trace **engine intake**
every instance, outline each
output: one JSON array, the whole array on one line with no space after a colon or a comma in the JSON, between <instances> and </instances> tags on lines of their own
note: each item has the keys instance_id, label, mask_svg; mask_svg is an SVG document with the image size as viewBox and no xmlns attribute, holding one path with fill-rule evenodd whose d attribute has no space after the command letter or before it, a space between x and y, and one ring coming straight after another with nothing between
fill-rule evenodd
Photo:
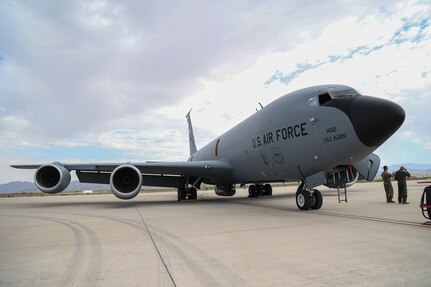
<instances>
[{"instance_id":1,"label":"engine intake","mask_svg":"<svg viewBox=\"0 0 431 287\"><path fill-rule=\"evenodd\" d=\"M142 184L142 176L140 170L134 166L126 164L127 165L122 165L117 167L112 173L110 177L110 184L111 190L115 196L121 199L131 199L135 197L140 191Z\"/></svg>"},{"instance_id":2,"label":"engine intake","mask_svg":"<svg viewBox=\"0 0 431 287\"><path fill-rule=\"evenodd\" d=\"M35 173L34 181L38 189L43 192L53 194L58 193L64 190L70 184L71 178L70 172L66 168L61 165L57 163L50 164L44 165L38 168Z\"/></svg>"}]
</instances>

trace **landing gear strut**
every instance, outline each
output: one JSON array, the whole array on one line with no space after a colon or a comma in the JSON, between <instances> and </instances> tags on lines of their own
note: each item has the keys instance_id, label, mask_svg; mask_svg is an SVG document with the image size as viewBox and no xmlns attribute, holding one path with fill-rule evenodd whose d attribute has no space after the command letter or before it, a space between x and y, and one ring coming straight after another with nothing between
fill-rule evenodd
<instances>
[{"instance_id":1,"label":"landing gear strut","mask_svg":"<svg viewBox=\"0 0 431 287\"><path fill-rule=\"evenodd\" d=\"M321 193L317 189L309 190L305 187L305 182L302 182L298 188L296 194L296 202L297 206L300 210L319 209L320 209L323 203L323 198Z\"/></svg>"},{"instance_id":2,"label":"landing gear strut","mask_svg":"<svg viewBox=\"0 0 431 287\"><path fill-rule=\"evenodd\" d=\"M259 196L272 196L272 186L269 184L261 185L263 184L257 184L253 185L253 184L249 186L249 197L255 197L257 198Z\"/></svg>"},{"instance_id":3,"label":"landing gear strut","mask_svg":"<svg viewBox=\"0 0 431 287\"><path fill-rule=\"evenodd\" d=\"M179 201L185 200L187 199L192 200L197 199L197 190L196 188L192 186L193 187L186 187L178 188L177 194L178 200Z\"/></svg>"}]
</instances>

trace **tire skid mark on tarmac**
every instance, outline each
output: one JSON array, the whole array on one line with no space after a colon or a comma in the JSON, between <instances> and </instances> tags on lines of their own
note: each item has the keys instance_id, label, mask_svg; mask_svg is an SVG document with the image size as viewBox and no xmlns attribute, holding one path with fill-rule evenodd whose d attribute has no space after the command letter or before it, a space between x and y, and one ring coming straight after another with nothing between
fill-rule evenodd
<instances>
[{"instance_id":1,"label":"tire skid mark on tarmac","mask_svg":"<svg viewBox=\"0 0 431 287\"><path fill-rule=\"evenodd\" d=\"M95 232L90 228L84 225L79 224L82 230L86 233L88 238L90 242L90 246L91 250L89 263L85 273L90 274L87 276L90 286L99 286L98 280L100 272L101 260L101 247L100 242Z\"/></svg>"},{"instance_id":2,"label":"tire skid mark on tarmac","mask_svg":"<svg viewBox=\"0 0 431 287\"><path fill-rule=\"evenodd\" d=\"M191 259L189 253L185 253L181 248L171 242L166 240L155 231L154 228L149 226L149 228L152 232L158 244L163 246L164 253L163 257L170 258L169 254L175 254L177 258L183 262L183 265L188 267L187 270L191 272L194 277L202 284L208 286L218 286L217 282L214 279L210 274L203 269L203 267L195 263L193 259ZM175 270L175 266L172 266L172 269Z\"/></svg>"},{"instance_id":3,"label":"tire skid mark on tarmac","mask_svg":"<svg viewBox=\"0 0 431 287\"><path fill-rule=\"evenodd\" d=\"M84 214L80 214L78 215L89 217L94 217L102 219L116 222L133 228L137 230L144 235L146 241L151 241L151 235L145 230L145 226L138 222L131 220L121 219L113 217L107 216L100 216ZM166 285L172 286L172 285L176 286L172 279L172 278L167 270L165 265L164 265L162 259L157 268L159 276L158 279L159 281L158 286L168 286ZM166 264L170 266L170 262L169 258L164 258ZM153 248L157 254L157 248L153 244ZM71 214L74 215L76 214Z\"/></svg>"},{"instance_id":4,"label":"tire skid mark on tarmac","mask_svg":"<svg viewBox=\"0 0 431 287\"><path fill-rule=\"evenodd\" d=\"M103 216L96 216L99 218L112 221L126 225L135 229L142 233L147 241L151 241L150 235L142 224L131 220L121 219L113 217ZM158 267L159 275L159 286L174 285L172 279L167 271L165 266L163 264L161 261ZM170 262L169 258L164 258L166 265L171 265ZM84 216L95 217L92 215L82 215ZM155 249L155 247L153 244L153 248Z\"/></svg>"},{"instance_id":5,"label":"tire skid mark on tarmac","mask_svg":"<svg viewBox=\"0 0 431 287\"><path fill-rule=\"evenodd\" d=\"M171 271L173 268L170 259L169 252L166 250L172 250L172 247L164 241L162 237L161 237L154 231L152 227L148 226L153 237L165 262L166 267L170 267ZM136 229L142 233L146 236L148 240L151 240L150 236L145 227L141 224L130 220L114 218L115 217L100 217L105 219L115 221L127 225ZM181 261L186 265L190 266L193 262L184 252L180 252L181 254L176 253L180 251L175 247L176 254L180 256ZM164 281L164 282L168 281L167 279L169 278L169 285L176 285L174 280L174 276L172 276L173 281L171 279L165 268L164 274L168 275L158 279ZM202 267L194 263L193 267L196 268L191 270L195 276L201 278L195 274L197 269L202 269ZM208 285L209 280L207 276L199 282L204 285ZM209 286L218 286L217 284L215 285L213 284ZM211 278L212 282L214 280Z\"/></svg>"},{"instance_id":6,"label":"tire skid mark on tarmac","mask_svg":"<svg viewBox=\"0 0 431 287\"><path fill-rule=\"evenodd\" d=\"M162 243L158 245L160 250L163 251L163 256L167 265L172 266L169 259L171 257L166 250L170 251L178 256L179 258L189 270L202 285L209 286L249 286L249 284L222 263L204 251L184 239L166 231L158 229L152 226L147 224L148 227L156 240L156 243ZM142 223L127 219L123 219L107 216L100 216L88 214L60 213L63 214L77 216L82 216L105 219L125 224L138 230L149 240L151 240L149 235L145 227ZM163 272L166 275L158 279L160 280L168 281L167 272ZM211 265L207 266L201 266L199 262L211 262ZM211 268L213 270L206 271ZM213 275L217 273L217 277ZM168 282L172 284L172 280ZM224 281L224 285L220 280Z\"/></svg>"},{"instance_id":7,"label":"tire skid mark on tarmac","mask_svg":"<svg viewBox=\"0 0 431 287\"><path fill-rule=\"evenodd\" d=\"M159 245L160 251L163 251L163 256L167 264L169 263L169 254L166 250L170 251L177 255L185 265L191 267L190 270L197 279L205 286L220 286L220 282L217 282L211 274L218 273L219 277L216 278L224 278L226 281L224 286L249 286L245 281L216 259L209 255L204 250L200 249L181 238L171 233L155 228L152 226L147 224L148 227L156 240L156 243L162 243ZM124 223L139 230L148 236L145 226L130 220L114 218L115 217L100 217L106 219ZM209 268L215 269L210 272L207 272L204 267L195 262L210 262L214 264ZM193 256L199 260L193 260L190 254L195 255ZM166 236L162 236L163 232Z\"/></svg>"},{"instance_id":8,"label":"tire skid mark on tarmac","mask_svg":"<svg viewBox=\"0 0 431 287\"><path fill-rule=\"evenodd\" d=\"M174 269L173 265L169 268L166 264L165 260L170 258L169 254L176 254L176 257L184 263L183 266L188 266L187 270L191 272L194 277L203 285L210 286L218 286L221 284L218 284L211 274L206 271L201 265L197 264L189 254L192 253L196 253L196 251L190 252L186 252L182 249L186 246L188 247L191 244L181 239L184 246L181 247L174 243L175 241L179 242L179 237L174 241L172 241L167 238L167 240L162 236L160 235L160 231L153 227L147 224L140 213L136 207L141 218L143 224L146 230L150 236L160 257L164 264L171 278L174 285L176 286L176 284L170 270ZM163 250L158 246L164 246L163 251L165 252L160 252ZM235 286L239 286L236 283ZM139 229L143 229L142 227ZM189 247L189 251L191 251Z\"/></svg>"},{"instance_id":9,"label":"tire skid mark on tarmac","mask_svg":"<svg viewBox=\"0 0 431 287\"><path fill-rule=\"evenodd\" d=\"M207 286L249 286L249 284L218 260L199 248L182 238L164 230L158 229L150 225L148 227L153 230L160 241L163 244L172 252L177 254L185 264L192 265L192 269L196 278L203 284ZM208 263L208 265L201 266L202 262ZM224 280L224 282L220 282L220 278Z\"/></svg>"},{"instance_id":10,"label":"tire skid mark on tarmac","mask_svg":"<svg viewBox=\"0 0 431 287\"><path fill-rule=\"evenodd\" d=\"M68 264L67 274L62 281L64 286L82 286L82 276L85 272L90 276L86 276L91 284L91 286L98 286L97 279L99 275L100 269L101 249L99 240L93 231L86 226L72 221L50 217L40 216L34 215L30 216L20 215L16 216L33 219L38 219L57 223L66 227L72 231L75 240L73 252ZM83 234L84 232L91 244L91 248L87 248L91 252L88 257L89 259L87 268L83 270L83 261L85 258L85 237Z\"/></svg>"},{"instance_id":11,"label":"tire skid mark on tarmac","mask_svg":"<svg viewBox=\"0 0 431 287\"><path fill-rule=\"evenodd\" d=\"M127 225L136 229L144 235L146 240L149 241L151 240L149 235L145 230L141 223L131 220L121 219L113 217L105 216L99 216L91 214L87 214L66 212L62 212L60 213L55 213L55 214L62 215L83 216L85 217L98 218L106 220L114 221L119 223ZM158 268L160 272L161 278L159 278L160 282L159 286L173 285L171 280L167 274L166 270L163 266L162 263ZM50 215L54 214L52 212L41 212L43 213L52 214ZM168 284L165 283L168 282Z\"/></svg>"},{"instance_id":12,"label":"tire skid mark on tarmac","mask_svg":"<svg viewBox=\"0 0 431 287\"><path fill-rule=\"evenodd\" d=\"M268 206L253 202L252 203L243 201L233 201L221 199L225 202L231 204L235 204L240 205L257 207L267 209L277 210L284 211L299 212L305 214L314 214L341 218L345 218L370 221L382 223L396 224L405 226L425 228L430 228L431 231L431 225L425 225L422 223L406 221L389 219L375 217L347 214L331 212L309 210L307 211L302 211L294 208L274 206Z\"/></svg>"},{"instance_id":13,"label":"tire skid mark on tarmac","mask_svg":"<svg viewBox=\"0 0 431 287\"><path fill-rule=\"evenodd\" d=\"M81 230L80 230L73 225L63 221L56 219L47 217L35 216L29 216L17 215L20 217L43 220L57 223L64 226L70 230L71 230L74 236L75 243L74 244L74 249L71 257L68 264L67 270L69 271L67 276L64 277L63 281L64 286L74 286L75 281L76 281L81 261L83 251L82 249L84 238Z\"/></svg>"}]
</instances>

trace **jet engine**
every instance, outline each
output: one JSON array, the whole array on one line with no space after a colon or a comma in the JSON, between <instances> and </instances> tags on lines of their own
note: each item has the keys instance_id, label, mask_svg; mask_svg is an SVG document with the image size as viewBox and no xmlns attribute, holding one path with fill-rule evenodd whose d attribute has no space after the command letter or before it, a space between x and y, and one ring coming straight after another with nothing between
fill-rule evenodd
<instances>
[{"instance_id":1,"label":"jet engine","mask_svg":"<svg viewBox=\"0 0 431 287\"><path fill-rule=\"evenodd\" d=\"M217 185L213 188L215 189L215 193L219 196L234 196L236 193L235 188L234 190L233 185Z\"/></svg>"},{"instance_id":2,"label":"jet engine","mask_svg":"<svg viewBox=\"0 0 431 287\"><path fill-rule=\"evenodd\" d=\"M132 165L125 164L117 167L112 173L110 177L110 184L111 190L115 196L121 199L131 199L135 197L140 191L143 182L142 175L139 169Z\"/></svg>"},{"instance_id":3,"label":"jet engine","mask_svg":"<svg viewBox=\"0 0 431 287\"><path fill-rule=\"evenodd\" d=\"M71 178L70 172L64 167L58 163L54 163L52 164L42 165L37 169L34 177L34 181L38 189L43 192L53 194L58 193L64 190L70 184Z\"/></svg>"},{"instance_id":4,"label":"jet engine","mask_svg":"<svg viewBox=\"0 0 431 287\"><path fill-rule=\"evenodd\" d=\"M343 186L349 187L356 183L359 177L359 173L356 169L352 167L349 167L343 170L336 171L328 175L327 176L327 183L324 185L330 188L338 188L345 187Z\"/></svg>"}]
</instances>

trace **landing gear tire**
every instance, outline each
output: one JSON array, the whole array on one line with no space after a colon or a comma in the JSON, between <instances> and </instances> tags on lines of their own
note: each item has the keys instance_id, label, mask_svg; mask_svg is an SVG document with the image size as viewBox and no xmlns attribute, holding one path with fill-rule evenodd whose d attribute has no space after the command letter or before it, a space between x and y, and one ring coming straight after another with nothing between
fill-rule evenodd
<instances>
[{"instance_id":1,"label":"landing gear tire","mask_svg":"<svg viewBox=\"0 0 431 287\"><path fill-rule=\"evenodd\" d=\"M269 184L265 184L264 186L265 194L269 196L272 196L272 186Z\"/></svg>"},{"instance_id":2,"label":"landing gear tire","mask_svg":"<svg viewBox=\"0 0 431 287\"><path fill-rule=\"evenodd\" d=\"M184 188L178 188L177 195L178 201L181 201L186 199L187 194L187 190Z\"/></svg>"},{"instance_id":3,"label":"landing gear tire","mask_svg":"<svg viewBox=\"0 0 431 287\"><path fill-rule=\"evenodd\" d=\"M196 200L197 198L197 189L195 187L191 187L190 189L189 187L189 194L190 192L189 199L191 199Z\"/></svg>"},{"instance_id":4,"label":"landing gear tire","mask_svg":"<svg viewBox=\"0 0 431 287\"><path fill-rule=\"evenodd\" d=\"M296 201L297 207L301 210L309 210L311 206L311 197L310 192L309 192L306 190L301 190L296 193Z\"/></svg>"},{"instance_id":5,"label":"landing gear tire","mask_svg":"<svg viewBox=\"0 0 431 287\"><path fill-rule=\"evenodd\" d=\"M191 187L189 188L178 188L177 195L178 201L180 201L188 199L197 199L197 190L195 187Z\"/></svg>"},{"instance_id":6,"label":"landing gear tire","mask_svg":"<svg viewBox=\"0 0 431 287\"><path fill-rule=\"evenodd\" d=\"M263 185L259 184L256 184L256 190L255 197L257 198L259 196L263 195Z\"/></svg>"},{"instance_id":7,"label":"landing gear tire","mask_svg":"<svg viewBox=\"0 0 431 287\"><path fill-rule=\"evenodd\" d=\"M256 192L256 186L254 185L250 185L249 188L249 197L257 197Z\"/></svg>"},{"instance_id":8,"label":"landing gear tire","mask_svg":"<svg viewBox=\"0 0 431 287\"><path fill-rule=\"evenodd\" d=\"M323 199L322 195L319 190L315 189L313 190L313 194L311 195L312 199L312 203L310 207L315 210L320 209L323 203Z\"/></svg>"}]
</instances>

